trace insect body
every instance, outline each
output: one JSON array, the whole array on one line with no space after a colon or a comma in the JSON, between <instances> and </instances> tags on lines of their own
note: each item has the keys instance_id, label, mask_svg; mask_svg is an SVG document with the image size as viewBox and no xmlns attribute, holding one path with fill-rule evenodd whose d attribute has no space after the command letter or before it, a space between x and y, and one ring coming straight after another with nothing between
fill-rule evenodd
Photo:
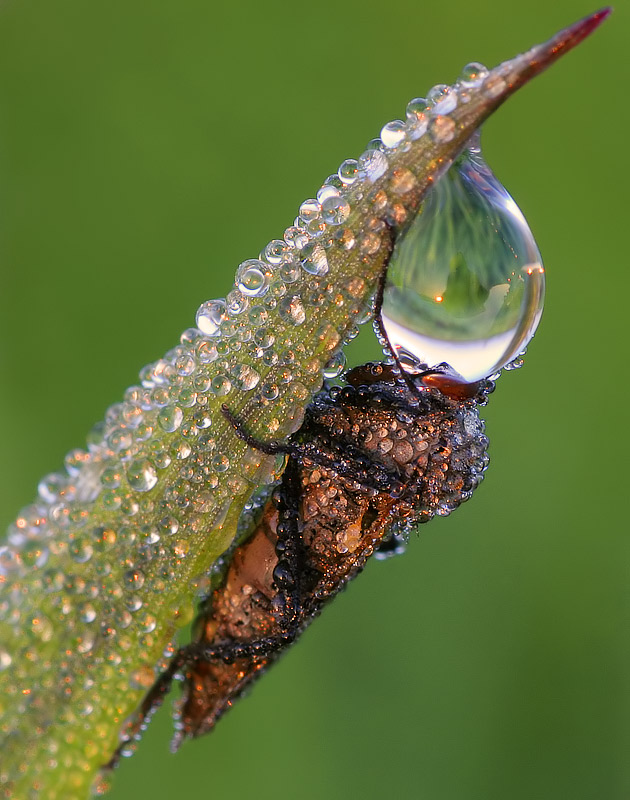
<instances>
[{"instance_id":1,"label":"insect body","mask_svg":"<svg viewBox=\"0 0 630 800\"><path fill-rule=\"evenodd\" d=\"M178 651L168 668L148 694L141 709L141 718L148 716L167 691L175 674L182 673L185 681L179 727L174 744L209 731L240 694L281 654L320 612L324 604L361 570L370 556L380 548L387 549L391 526L412 526L446 514L469 497L481 479L487 463L485 435L476 407L483 394L474 399L455 400L425 387L413 392L403 381L396 382L390 367L375 363L351 371L346 378L350 385L322 391L308 408L304 424L286 445L260 443L251 439L229 412L238 435L265 452L287 452L288 462L281 482L264 508L252 535L235 549L223 582L206 601L196 622L196 641Z\"/></svg>"}]
</instances>

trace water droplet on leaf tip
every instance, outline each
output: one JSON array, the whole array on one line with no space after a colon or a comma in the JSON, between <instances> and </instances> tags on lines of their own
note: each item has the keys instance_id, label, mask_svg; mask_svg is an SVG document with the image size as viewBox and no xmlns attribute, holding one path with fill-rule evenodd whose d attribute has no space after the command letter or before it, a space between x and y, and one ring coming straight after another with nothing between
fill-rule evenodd
<instances>
[{"instance_id":1,"label":"water droplet on leaf tip","mask_svg":"<svg viewBox=\"0 0 630 800\"><path fill-rule=\"evenodd\" d=\"M518 207L484 162L476 140L469 149L434 186L411 224L396 242L389 268L383 306L383 319L390 341L400 352L407 351L425 368L446 364L467 383L490 376L517 358L533 335L541 316L544 294L544 271L533 235Z\"/></svg>"}]
</instances>

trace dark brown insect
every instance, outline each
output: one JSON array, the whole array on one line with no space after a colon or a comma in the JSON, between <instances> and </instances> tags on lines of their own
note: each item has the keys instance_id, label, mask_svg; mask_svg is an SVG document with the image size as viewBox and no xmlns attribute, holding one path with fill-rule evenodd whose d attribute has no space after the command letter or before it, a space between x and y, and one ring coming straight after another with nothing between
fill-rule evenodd
<instances>
[{"instance_id":1,"label":"dark brown insect","mask_svg":"<svg viewBox=\"0 0 630 800\"><path fill-rule=\"evenodd\" d=\"M375 551L385 552L396 547L398 531L446 514L472 495L487 465L486 440L476 406L485 396L482 390L474 397L450 397L434 389L415 385L409 375L403 381L391 366L369 363L346 374L347 385L320 392L308 408L302 428L285 443L261 443L249 436L241 423L224 408L237 433L246 443L267 453L286 453L287 463L281 482L263 509L251 536L234 548L223 582L203 604L196 622L194 642L181 648L147 695L139 711L136 731L163 699L176 674L185 678L174 745L210 730L234 701L301 633L320 612L323 606L353 578ZM124 743L109 764L116 762Z\"/></svg>"}]
</instances>

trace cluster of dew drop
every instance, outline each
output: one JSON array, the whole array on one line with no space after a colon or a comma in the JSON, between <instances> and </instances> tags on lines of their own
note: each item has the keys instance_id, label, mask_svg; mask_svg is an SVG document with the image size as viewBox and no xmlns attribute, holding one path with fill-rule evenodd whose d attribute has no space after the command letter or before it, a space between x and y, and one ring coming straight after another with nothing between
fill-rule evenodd
<instances>
[{"instance_id":1,"label":"cluster of dew drop","mask_svg":"<svg viewBox=\"0 0 630 800\"><path fill-rule=\"evenodd\" d=\"M253 407L275 405L281 418L288 400L299 406L321 386L322 377L337 377L345 368L341 348L371 316L370 288L362 278L348 277L339 285L334 266L350 256L366 262L379 252L387 225L400 226L414 209L410 199L418 177L402 165L405 155L422 136L439 146L455 136L454 109L468 102L474 89L493 99L506 87L499 74L475 63L467 65L454 86L435 85L425 98L414 98L407 106L405 119L388 122L359 158L344 161L313 198L303 202L293 226L238 268L234 286L225 298L204 302L197 311L196 327L185 330L178 345L141 371L139 385L127 389L122 402L112 406L90 435L85 450L73 450L65 459L65 472L49 475L40 482L37 501L23 510L9 529L7 545L0 547L0 733L3 755L0 765L0 793L26 771L35 787L47 771L62 769L68 786L111 754L112 718L122 723L130 689L145 691L164 662L128 673L124 653L134 650L134 663L153 664L165 638L155 635L161 608L168 604L177 625L190 620L193 606L177 607L182 579L192 582L199 596L211 579L197 563L185 566L197 543L223 517L233 498L261 480L261 455L250 450L233 465L213 430L220 405L248 396ZM314 309L320 310L311 333L321 353L311 360L296 329L308 328ZM343 305L350 321L342 336L326 318L326 311ZM45 736L51 725L65 726L63 735ZM266 481L275 480L279 464L267 467ZM277 417L267 427L271 436L282 426ZM19 748L20 754L7 757L7 747Z\"/></svg>"}]
</instances>

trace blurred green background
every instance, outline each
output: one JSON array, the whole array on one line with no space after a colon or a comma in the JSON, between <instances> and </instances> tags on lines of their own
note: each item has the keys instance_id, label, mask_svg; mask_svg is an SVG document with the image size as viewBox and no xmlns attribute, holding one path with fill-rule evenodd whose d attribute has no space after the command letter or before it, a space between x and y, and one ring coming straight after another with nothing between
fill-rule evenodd
<instances>
[{"instance_id":1,"label":"blurred green background","mask_svg":"<svg viewBox=\"0 0 630 800\"><path fill-rule=\"evenodd\" d=\"M628 280L627 253L629 7L622 5L595 36L506 104L486 126L483 149L490 164L520 204L535 231L548 271L548 301L543 323L522 371L503 376L487 412L492 462L484 484L468 507L423 529L404 557L371 566L209 737L187 744L176 757L167 753L171 725L168 708L158 715L135 756L118 769L110 799L214 796L277 798L413 797L425 800L618 799L630 797L629 567L627 398ZM452 82L465 62L478 59L492 67L594 9L584 0L535 1L509 6L499 0L370 4L347 0L306 5L248 0L227 6L192 0L173 2L46 0L0 0L0 418L3 422L0 468L0 529L34 496L38 478L59 467L66 451L82 444L89 428L135 379L139 368L176 343L201 301L226 294L236 266L289 226L299 205L345 157L357 156L386 121L403 115L406 102L439 82ZM349 353L352 364L378 354L368 325Z\"/></svg>"}]
</instances>

